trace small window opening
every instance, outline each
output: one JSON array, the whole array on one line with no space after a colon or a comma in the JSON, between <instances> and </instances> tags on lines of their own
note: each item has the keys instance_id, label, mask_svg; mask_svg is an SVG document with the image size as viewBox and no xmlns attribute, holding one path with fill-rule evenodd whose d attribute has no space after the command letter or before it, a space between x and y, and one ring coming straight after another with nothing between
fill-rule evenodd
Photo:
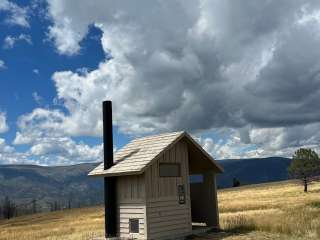
<instances>
[{"instance_id":1,"label":"small window opening","mask_svg":"<svg viewBox=\"0 0 320 240\"><path fill-rule=\"evenodd\" d=\"M159 166L159 173L160 177L180 177L181 175L180 164L178 163L160 163Z\"/></svg>"},{"instance_id":2,"label":"small window opening","mask_svg":"<svg viewBox=\"0 0 320 240\"><path fill-rule=\"evenodd\" d=\"M139 219L129 219L129 229L130 233L139 233Z\"/></svg>"}]
</instances>

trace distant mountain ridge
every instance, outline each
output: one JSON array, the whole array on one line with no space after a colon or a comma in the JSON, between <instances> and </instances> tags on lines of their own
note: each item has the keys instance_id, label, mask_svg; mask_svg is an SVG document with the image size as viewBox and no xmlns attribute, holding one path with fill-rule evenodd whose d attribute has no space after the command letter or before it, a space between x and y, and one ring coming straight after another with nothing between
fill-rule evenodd
<instances>
[{"instance_id":1,"label":"distant mountain ridge","mask_svg":"<svg viewBox=\"0 0 320 240\"><path fill-rule=\"evenodd\" d=\"M217 184L220 188L231 187L233 178L237 178L240 182L241 185L253 184L286 180L288 179L288 175L287 170L292 160L288 158L278 157L270 157L266 158L262 158L240 159L235 159L219 160L218 162L222 165L225 170L223 174L219 175L217 180Z\"/></svg>"},{"instance_id":2,"label":"distant mountain ridge","mask_svg":"<svg viewBox=\"0 0 320 240\"><path fill-rule=\"evenodd\" d=\"M103 200L103 182L101 178L87 177L88 172L98 165L98 163L88 163L80 165L48 167L32 165L0 165L0 201L6 195L18 203L24 203L32 201L32 199L36 199L39 206L44 209L49 207L54 201L58 201L65 205L71 200L73 206L101 204ZM288 179L287 170L291 160L287 158L273 157L268 158L254 159L239 159L219 160L219 165L220 163L226 172L218 176L217 184L220 188L231 187L233 177L237 178L242 185L284 180Z\"/></svg>"}]
</instances>

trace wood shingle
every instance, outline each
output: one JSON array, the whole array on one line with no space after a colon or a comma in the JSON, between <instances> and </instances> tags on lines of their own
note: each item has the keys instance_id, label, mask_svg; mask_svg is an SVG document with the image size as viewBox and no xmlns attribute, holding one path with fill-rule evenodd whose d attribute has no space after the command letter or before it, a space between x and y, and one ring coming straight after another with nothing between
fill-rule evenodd
<instances>
[{"instance_id":1,"label":"wood shingle","mask_svg":"<svg viewBox=\"0 0 320 240\"><path fill-rule=\"evenodd\" d=\"M182 137L186 137L200 148L200 150L206 152L185 132L175 132L169 133L144 137L133 140L121 149L115 153L114 158L115 165L105 171L103 162L88 174L91 176L113 176L132 175L139 174L143 173L148 166L167 149L182 138ZM212 158L207 154L214 164L215 164Z\"/></svg>"}]
</instances>

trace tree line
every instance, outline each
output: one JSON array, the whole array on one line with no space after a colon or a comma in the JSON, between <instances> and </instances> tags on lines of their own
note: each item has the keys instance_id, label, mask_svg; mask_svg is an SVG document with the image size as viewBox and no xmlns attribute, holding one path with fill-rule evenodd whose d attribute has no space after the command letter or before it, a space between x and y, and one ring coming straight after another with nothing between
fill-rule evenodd
<instances>
[{"instance_id":1,"label":"tree line","mask_svg":"<svg viewBox=\"0 0 320 240\"><path fill-rule=\"evenodd\" d=\"M66 209L76 208L80 208L86 206L90 206L91 204L90 203L80 202L76 202L69 199L66 201L56 201L41 203L42 199L38 200L34 199L28 202L20 204L18 204L7 196L3 199L0 199L0 219L10 219L14 217L31 214L39 213L41 212L58 211Z\"/></svg>"}]
</instances>

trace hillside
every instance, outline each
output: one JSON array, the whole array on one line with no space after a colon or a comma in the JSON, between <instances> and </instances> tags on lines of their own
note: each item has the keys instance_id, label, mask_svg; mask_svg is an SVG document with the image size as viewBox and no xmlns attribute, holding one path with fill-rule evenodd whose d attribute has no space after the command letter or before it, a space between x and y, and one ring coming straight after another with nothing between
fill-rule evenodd
<instances>
[{"instance_id":1,"label":"hillside","mask_svg":"<svg viewBox=\"0 0 320 240\"><path fill-rule=\"evenodd\" d=\"M87 173L98 164L78 164L80 165L68 166L46 167L30 165L0 165L0 196L8 196L19 204L29 202L33 199L36 199L38 207L45 208L49 208L54 201L58 201L61 205L66 205L68 201L71 201L72 206L91 205L101 203L103 195L101 193L103 185L102 184L102 180L97 178L88 178Z\"/></svg>"},{"instance_id":2,"label":"hillside","mask_svg":"<svg viewBox=\"0 0 320 240\"><path fill-rule=\"evenodd\" d=\"M221 227L224 232L216 233L210 233L203 236L196 237L193 239L222 240L269 240L273 239L294 240L315 240L320 238L320 183L311 184L309 194L304 194L301 186L292 181L268 184L264 184L232 188L218 191L218 195ZM0 220L0 240L18 239L31 240L55 240L59 239L70 240L90 240L94 237L103 235L103 207L93 207L89 208L77 209L68 210L24 216L9 220Z\"/></svg>"},{"instance_id":3,"label":"hillside","mask_svg":"<svg viewBox=\"0 0 320 240\"><path fill-rule=\"evenodd\" d=\"M219 160L219 162L223 167L225 171L223 174L219 175L217 183L220 188L232 187L232 181L234 177L238 179L242 185L270 182L286 180L288 179L287 169L291 163L291 159L279 157L270 157L268 158L237 159Z\"/></svg>"},{"instance_id":4,"label":"hillside","mask_svg":"<svg viewBox=\"0 0 320 240\"><path fill-rule=\"evenodd\" d=\"M0 201L4 196L8 196L15 201L19 203L25 203L31 201L36 198L39 210L45 210L55 201L61 202L62 207L67 205L70 200L73 207L92 205L102 203L103 197L102 189L103 191L102 179L89 177L86 174L98 164L96 163L68 166L46 167L41 166L25 165L0 165ZM226 160L218 160L225 170L224 174L218 176L218 187L223 188L232 186L232 179L235 177L240 180L241 184L249 184L283 180L287 180L287 168L291 159L273 157L273 158Z\"/></svg>"}]
</instances>

